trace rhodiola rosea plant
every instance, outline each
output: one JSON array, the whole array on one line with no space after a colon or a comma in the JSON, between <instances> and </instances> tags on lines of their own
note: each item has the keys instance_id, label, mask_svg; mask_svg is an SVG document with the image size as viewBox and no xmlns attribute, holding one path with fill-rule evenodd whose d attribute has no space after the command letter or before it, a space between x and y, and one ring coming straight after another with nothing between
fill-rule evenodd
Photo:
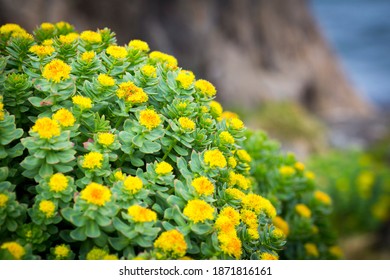
<instances>
[{"instance_id":1,"label":"rhodiola rosea plant","mask_svg":"<svg viewBox=\"0 0 390 280\"><path fill-rule=\"evenodd\" d=\"M277 259L286 245L286 234L274 223L278 210L265 195L255 191L250 174L251 158L242 145L246 128L241 120L223 111L221 105L215 101L216 89L210 82L196 78L192 71L181 69L173 56L157 51L151 51L147 43L136 39L123 46L116 45L115 33L108 29L78 32L68 23L60 22L55 24L43 23L30 34L17 24L4 24L0 29L0 258L13 259Z\"/></svg>"}]
</instances>

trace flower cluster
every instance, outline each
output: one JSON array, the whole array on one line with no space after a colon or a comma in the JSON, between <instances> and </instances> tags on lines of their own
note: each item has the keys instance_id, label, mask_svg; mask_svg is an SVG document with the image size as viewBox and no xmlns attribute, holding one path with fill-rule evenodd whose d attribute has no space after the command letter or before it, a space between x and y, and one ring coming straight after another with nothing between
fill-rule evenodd
<instances>
[{"instance_id":1,"label":"flower cluster","mask_svg":"<svg viewBox=\"0 0 390 280\"><path fill-rule=\"evenodd\" d=\"M297 209L282 209L278 194L285 195L285 189L277 190L276 180L263 181L275 188L275 194L257 186L257 174L251 174L251 168L257 161L258 155L247 151L244 146L246 128L237 115L223 110L222 105L213 100L217 91L211 82L196 78L193 72L181 69L175 57L158 51L151 51L147 43L136 39L123 46L117 45L114 33L107 28L95 31L89 30L78 33L70 24L62 22L54 24L44 23L30 35L16 24L6 24L0 28L0 178L0 258L27 259L177 259L278 259L285 249L286 237L296 235L300 228L296 229L286 217L292 217L304 226L315 225L308 223L318 214L298 206L305 201L296 201ZM331 204L325 193L317 192L310 203L319 204L326 210ZM296 166L293 173L285 168L279 179L288 182L298 173L304 178L302 166ZM322 253L322 246L316 251L310 240L305 240L303 247L313 259ZM298 189L300 184L290 184Z\"/></svg>"}]
</instances>

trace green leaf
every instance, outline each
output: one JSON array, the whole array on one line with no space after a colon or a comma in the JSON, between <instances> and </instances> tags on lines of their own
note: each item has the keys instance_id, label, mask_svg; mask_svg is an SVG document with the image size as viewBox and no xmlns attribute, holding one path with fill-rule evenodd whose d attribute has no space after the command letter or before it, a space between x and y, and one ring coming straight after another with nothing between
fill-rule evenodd
<instances>
[{"instance_id":1,"label":"green leaf","mask_svg":"<svg viewBox=\"0 0 390 280\"><path fill-rule=\"evenodd\" d=\"M125 131L121 131L119 134L119 136L120 140L121 140L125 143L131 143L132 137L133 136L129 133Z\"/></svg>"},{"instance_id":2,"label":"green leaf","mask_svg":"<svg viewBox=\"0 0 390 280\"><path fill-rule=\"evenodd\" d=\"M99 237L100 233L100 230L98 225L95 221L91 220L88 220L85 227L87 227L86 228L85 232L87 236L91 238L95 238Z\"/></svg>"},{"instance_id":3,"label":"green leaf","mask_svg":"<svg viewBox=\"0 0 390 280\"><path fill-rule=\"evenodd\" d=\"M202 235L210 233L212 230L212 226L211 226L207 224L200 223L196 223L196 224L191 225L191 230L198 235Z\"/></svg>"},{"instance_id":4,"label":"green leaf","mask_svg":"<svg viewBox=\"0 0 390 280\"><path fill-rule=\"evenodd\" d=\"M111 224L111 219L109 217L99 214L96 217L96 222L100 225L98 226L105 227Z\"/></svg>"},{"instance_id":5,"label":"green leaf","mask_svg":"<svg viewBox=\"0 0 390 280\"><path fill-rule=\"evenodd\" d=\"M145 140L144 136L141 133L140 135L136 135L132 140L132 141L136 146L141 147L142 147Z\"/></svg>"},{"instance_id":6,"label":"green leaf","mask_svg":"<svg viewBox=\"0 0 390 280\"><path fill-rule=\"evenodd\" d=\"M59 159L56 154L57 153L52 152L48 152L50 153L47 153L46 158L46 162L51 165L53 165L59 163L60 160Z\"/></svg>"},{"instance_id":7,"label":"green leaf","mask_svg":"<svg viewBox=\"0 0 390 280\"><path fill-rule=\"evenodd\" d=\"M144 141L143 145L140 149L140 151L146 154L151 154L157 152L161 149L161 145L158 143L147 140L145 141Z\"/></svg>"},{"instance_id":8,"label":"green leaf","mask_svg":"<svg viewBox=\"0 0 390 280\"><path fill-rule=\"evenodd\" d=\"M7 179L8 175L8 167L0 167L0 182L3 181L5 181Z\"/></svg>"},{"instance_id":9,"label":"green leaf","mask_svg":"<svg viewBox=\"0 0 390 280\"><path fill-rule=\"evenodd\" d=\"M84 227L79 227L70 232L70 237L77 241L85 241L87 238L85 231L87 229Z\"/></svg>"},{"instance_id":10,"label":"green leaf","mask_svg":"<svg viewBox=\"0 0 390 280\"><path fill-rule=\"evenodd\" d=\"M73 169L73 167L71 166L59 164L57 164L54 166L57 171L58 172L62 173L66 173L72 171Z\"/></svg>"},{"instance_id":11,"label":"green leaf","mask_svg":"<svg viewBox=\"0 0 390 280\"><path fill-rule=\"evenodd\" d=\"M53 167L50 165L45 163L44 162L39 170L39 175L43 178L45 178L51 176L53 173Z\"/></svg>"},{"instance_id":12,"label":"green leaf","mask_svg":"<svg viewBox=\"0 0 390 280\"><path fill-rule=\"evenodd\" d=\"M178 145L175 145L173 149L180 155L182 156L186 156L188 155L188 151L187 150L183 148Z\"/></svg>"},{"instance_id":13,"label":"green leaf","mask_svg":"<svg viewBox=\"0 0 390 280\"><path fill-rule=\"evenodd\" d=\"M130 240L127 238L123 236L119 236L121 237L113 238L109 238L109 242L110 244L115 250L120 251L122 250L130 244Z\"/></svg>"},{"instance_id":14,"label":"green leaf","mask_svg":"<svg viewBox=\"0 0 390 280\"><path fill-rule=\"evenodd\" d=\"M143 160L139 158L132 155L130 157L131 164L136 167L140 167L144 165L144 164Z\"/></svg>"},{"instance_id":15,"label":"green leaf","mask_svg":"<svg viewBox=\"0 0 390 280\"><path fill-rule=\"evenodd\" d=\"M32 170L40 166L41 165L43 160L41 159L39 159L33 156L28 156L21 162L21 166L26 169L28 170Z\"/></svg>"}]
</instances>

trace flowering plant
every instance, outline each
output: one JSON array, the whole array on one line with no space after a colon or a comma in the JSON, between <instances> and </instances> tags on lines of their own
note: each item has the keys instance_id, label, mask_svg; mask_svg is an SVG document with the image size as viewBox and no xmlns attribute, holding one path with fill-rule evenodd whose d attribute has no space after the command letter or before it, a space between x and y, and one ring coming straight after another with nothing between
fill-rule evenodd
<instances>
[{"instance_id":1,"label":"flowering plant","mask_svg":"<svg viewBox=\"0 0 390 280\"><path fill-rule=\"evenodd\" d=\"M242 147L246 130L243 123L236 115L223 111L220 104L213 100L217 91L209 81L196 78L191 71L181 69L173 56L156 51L150 52L147 42L132 39L126 46L117 46L114 33L107 29L77 33L69 23L60 22L55 24L43 23L30 35L17 24L5 24L0 29L0 167L0 257L18 259L212 259L277 259L286 242L286 233L274 223L279 210L266 196L267 192L255 192L253 179L250 175L251 157Z\"/></svg>"}]
</instances>

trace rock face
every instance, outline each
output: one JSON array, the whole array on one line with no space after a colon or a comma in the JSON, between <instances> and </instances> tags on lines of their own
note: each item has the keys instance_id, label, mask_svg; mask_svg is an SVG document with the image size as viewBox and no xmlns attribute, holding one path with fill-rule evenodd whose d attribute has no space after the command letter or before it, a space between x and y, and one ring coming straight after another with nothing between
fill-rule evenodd
<instances>
[{"instance_id":1,"label":"rock face","mask_svg":"<svg viewBox=\"0 0 390 280\"><path fill-rule=\"evenodd\" d=\"M161 50L176 56L184 67L195 70L198 77L205 77L217 86L222 103L256 108L261 103L268 100L291 100L300 103L317 115L328 121L362 118L372 115L374 109L364 101L346 79L334 55L323 38L320 31L311 15L308 3L304 0L244 0L240 1L228 0L209 1L205 0L191 1L169 0L160 1L146 0L129 1L117 0L86 0L82 1L38 0L31 1L13 0L1 0L0 5L0 18L7 22L16 22L31 30L40 22L66 20L75 24L77 29L95 29L107 26L117 33L121 44L127 43L129 39L138 38L148 41L152 48Z\"/></svg>"}]
</instances>

